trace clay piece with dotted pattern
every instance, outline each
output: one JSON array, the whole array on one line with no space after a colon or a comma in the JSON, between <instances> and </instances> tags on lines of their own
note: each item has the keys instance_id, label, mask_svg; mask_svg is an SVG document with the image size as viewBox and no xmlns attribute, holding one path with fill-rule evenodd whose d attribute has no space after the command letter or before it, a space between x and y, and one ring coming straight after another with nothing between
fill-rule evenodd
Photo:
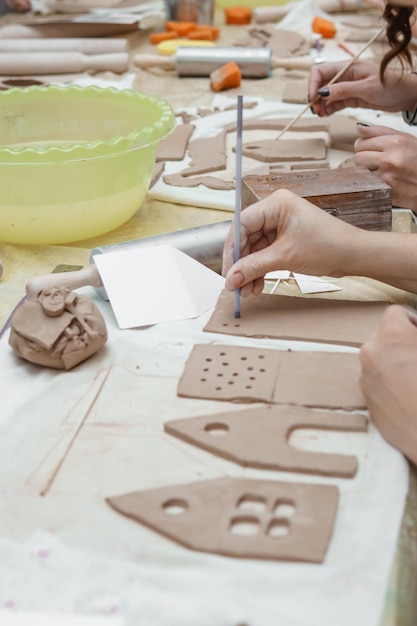
<instances>
[{"instance_id":1,"label":"clay piece with dotted pattern","mask_svg":"<svg viewBox=\"0 0 417 626\"><path fill-rule=\"evenodd\" d=\"M315 407L351 410L366 408L365 400L359 386L360 364L358 355L354 353L330 352L301 352L212 344L196 344L191 351L177 386L177 396L237 402L264 402L270 404L292 404Z\"/></svg>"}]
</instances>

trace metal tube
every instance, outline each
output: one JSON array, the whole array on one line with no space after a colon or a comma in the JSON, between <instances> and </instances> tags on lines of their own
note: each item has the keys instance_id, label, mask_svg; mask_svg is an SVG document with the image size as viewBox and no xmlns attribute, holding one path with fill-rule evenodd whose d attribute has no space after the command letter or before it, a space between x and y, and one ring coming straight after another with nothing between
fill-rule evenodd
<instances>
[{"instance_id":1,"label":"metal tube","mask_svg":"<svg viewBox=\"0 0 417 626\"><path fill-rule=\"evenodd\" d=\"M217 273L221 273L224 242L231 226L231 220L193 228L136 240L100 247L95 247L90 254L90 264L94 263L94 255L104 254L109 252L120 251L124 249L141 248L158 245L170 245L183 252ZM95 290L103 299L108 299L104 287L100 287Z\"/></svg>"},{"instance_id":2,"label":"metal tube","mask_svg":"<svg viewBox=\"0 0 417 626\"><path fill-rule=\"evenodd\" d=\"M206 76L226 63L231 62L235 62L239 67L244 78L263 78L271 76L272 72L271 61L272 63L272 49L260 47L235 47L215 47L211 48L203 47L200 48L196 47L191 48L183 47L178 48L175 55L175 68L178 76Z\"/></svg>"}]
</instances>

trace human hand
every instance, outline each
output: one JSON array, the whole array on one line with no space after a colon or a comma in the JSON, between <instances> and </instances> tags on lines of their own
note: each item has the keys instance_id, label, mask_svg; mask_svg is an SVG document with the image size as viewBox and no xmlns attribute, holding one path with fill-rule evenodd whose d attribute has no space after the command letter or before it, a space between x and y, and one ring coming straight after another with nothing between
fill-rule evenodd
<instances>
[{"instance_id":1,"label":"human hand","mask_svg":"<svg viewBox=\"0 0 417 626\"><path fill-rule=\"evenodd\" d=\"M394 206L411 209L417 211L417 173L415 166L417 159L417 138L407 133L400 132L384 126L376 126L368 127L358 124L358 131L360 136L355 143L355 165L365 167L374 172L387 184L392 188L392 201Z\"/></svg>"},{"instance_id":2,"label":"human hand","mask_svg":"<svg viewBox=\"0 0 417 626\"><path fill-rule=\"evenodd\" d=\"M312 106L312 111L319 116L328 116L347 107L358 107L376 109L391 112L414 109L415 103L415 88L417 84L417 76L404 74L398 69L387 69L385 75L385 84L381 83L379 75L379 65L366 62L356 62L344 72L338 81L329 87L327 85L345 64L341 62L333 62L313 65L309 78L308 91L311 102L318 94L320 98Z\"/></svg>"},{"instance_id":3,"label":"human hand","mask_svg":"<svg viewBox=\"0 0 417 626\"><path fill-rule=\"evenodd\" d=\"M287 190L280 190L242 211L240 218L241 225L240 234L241 247L239 260L233 265L233 225L226 239L223 260L223 273L226 277L225 287L229 290L240 289L241 296L258 295L263 291L265 274L271 270L284 269L317 276L327 275L336 277L342 275L348 259L352 254L354 241L366 236L367 232L356 228L327 213L304 199Z\"/></svg>"},{"instance_id":4,"label":"human hand","mask_svg":"<svg viewBox=\"0 0 417 626\"><path fill-rule=\"evenodd\" d=\"M415 385L417 366L417 314L413 311L392 304L384 314L379 329L362 347L360 354L362 369L360 385L365 397L371 417L386 440L408 457L413 463L417 463L417 394Z\"/></svg>"}]
</instances>

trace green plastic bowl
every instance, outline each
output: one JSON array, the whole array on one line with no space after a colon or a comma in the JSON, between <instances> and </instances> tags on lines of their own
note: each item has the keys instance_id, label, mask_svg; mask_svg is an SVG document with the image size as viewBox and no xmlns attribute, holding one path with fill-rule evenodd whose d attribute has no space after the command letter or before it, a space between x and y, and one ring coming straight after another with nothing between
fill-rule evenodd
<instances>
[{"instance_id":1,"label":"green plastic bowl","mask_svg":"<svg viewBox=\"0 0 417 626\"><path fill-rule=\"evenodd\" d=\"M23 244L60 244L91 238L110 231L127 221L140 207L148 190L155 162L158 143L172 131L175 125L175 116L169 104L157 97L132 91L107 88L69 86L65 87L54 86L42 87L33 86L26 89L14 88L0 92L0 241Z\"/></svg>"}]
</instances>

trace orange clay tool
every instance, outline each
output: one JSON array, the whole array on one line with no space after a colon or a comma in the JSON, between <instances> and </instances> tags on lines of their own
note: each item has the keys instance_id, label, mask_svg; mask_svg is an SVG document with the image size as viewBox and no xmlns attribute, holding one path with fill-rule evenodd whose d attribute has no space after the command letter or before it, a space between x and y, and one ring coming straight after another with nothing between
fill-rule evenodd
<instances>
[{"instance_id":1,"label":"orange clay tool","mask_svg":"<svg viewBox=\"0 0 417 626\"><path fill-rule=\"evenodd\" d=\"M333 38L336 34L336 27L332 21L319 16L317 16L313 19L311 27L313 32L322 35L323 38Z\"/></svg>"},{"instance_id":2,"label":"orange clay tool","mask_svg":"<svg viewBox=\"0 0 417 626\"><path fill-rule=\"evenodd\" d=\"M195 29L188 33L188 39L207 39L213 41L217 40L219 36L219 29L210 25L197 25ZM202 36L197 36L200 34Z\"/></svg>"},{"instance_id":3,"label":"orange clay tool","mask_svg":"<svg viewBox=\"0 0 417 626\"><path fill-rule=\"evenodd\" d=\"M229 62L210 73L210 86L212 90L217 92L228 89L234 88L240 86L242 75L239 66L234 62Z\"/></svg>"},{"instance_id":4,"label":"orange clay tool","mask_svg":"<svg viewBox=\"0 0 417 626\"><path fill-rule=\"evenodd\" d=\"M225 20L226 24L245 25L251 23L252 19L252 9L248 7L244 6L231 6L224 9Z\"/></svg>"},{"instance_id":5,"label":"orange clay tool","mask_svg":"<svg viewBox=\"0 0 417 626\"><path fill-rule=\"evenodd\" d=\"M177 32L173 31L163 31L165 32L152 33L149 35L149 39L150 43L156 45L163 41L171 39L177 39L179 35L178 34Z\"/></svg>"},{"instance_id":6,"label":"orange clay tool","mask_svg":"<svg viewBox=\"0 0 417 626\"><path fill-rule=\"evenodd\" d=\"M196 22L190 22L172 21L173 20L165 22L165 31L173 31L177 32L179 37L186 37L188 34L190 32L196 28Z\"/></svg>"}]
</instances>

